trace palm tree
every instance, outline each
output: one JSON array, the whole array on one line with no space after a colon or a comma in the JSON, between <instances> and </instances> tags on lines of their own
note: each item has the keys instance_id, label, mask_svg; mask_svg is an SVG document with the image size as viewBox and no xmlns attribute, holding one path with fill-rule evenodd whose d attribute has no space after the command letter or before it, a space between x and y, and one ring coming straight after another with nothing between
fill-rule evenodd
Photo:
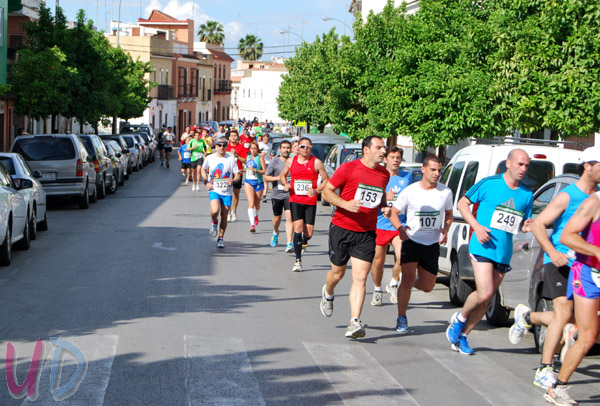
<instances>
[{"instance_id":1,"label":"palm tree","mask_svg":"<svg viewBox=\"0 0 600 406\"><path fill-rule=\"evenodd\" d=\"M239 43L238 48L240 55L243 60L251 60L255 61L260 59L262 55L263 51L263 44L260 38L256 37L258 36L248 34L243 38L240 39Z\"/></svg>"},{"instance_id":2,"label":"palm tree","mask_svg":"<svg viewBox=\"0 0 600 406\"><path fill-rule=\"evenodd\" d=\"M201 24L198 31L198 35L201 41L209 43L215 45L224 45L224 40L223 25L216 21L207 21L206 24Z\"/></svg>"}]
</instances>

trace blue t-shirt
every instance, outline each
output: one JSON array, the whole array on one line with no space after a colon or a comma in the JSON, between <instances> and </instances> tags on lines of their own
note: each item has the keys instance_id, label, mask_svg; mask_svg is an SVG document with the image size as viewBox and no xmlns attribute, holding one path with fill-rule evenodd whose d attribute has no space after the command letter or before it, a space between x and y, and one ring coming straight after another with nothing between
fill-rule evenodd
<instances>
[{"instance_id":1,"label":"blue t-shirt","mask_svg":"<svg viewBox=\"0 0 600 406\"><path fill-rule=\"evenodd\" d=\"M184 143L178 150L182 157L182 163L191 163L191 151L186 150L188 149L187 144Z\"/></svg>"},{"instance_id":2,"label":"blue t-shirt","mask_svg":"<svg viewBox=\"0 0 600 406\"><path fill-rule=\"evenodd\" d=\"M570 250L569 248L560 242L560 237L565 226L577 209L582 203L589 196L582 191L574 183L561 190L569 195L569 203L565 211L555 221L553 225L553 231L550 240L558 252L568 255ZM544 253L544 264L551 263L550 258L547 253ZM569 260L568 266L571 267L574 257L574 253L571 253Z\"/></svg>"},{"instance_id":3,"label":"blue t-shirt","mask_svg":"<svg viewBox=\"0 0 600 406\"><path fill-rule=\"evenodd\" d=\"M391 176L389 181L386 187L386 193L391 190L394 190L396 194L393 200L388 201L388 205L392 205L402 190L412 183L412 176L410 172L404 171L399 171L398 176ZM380 210L377 220L377 229L393 231L396 230L393 226L388 218L386 218ZM400 214L399 219L404 226L406 222L406 214Z\"/></svg>"},{"instance_id":4,"label":"blue t-shirt","mask_svg":"<svg viewBox=\"0 0 600 406\"><path fill-rule=\"evenodd\" d=\"M521 183L516 189L509 188L504 179L504 175L500 174L483 179L471 187L465 196L474 204L478 204L476 218L479 224L489 229L491 240L482 245L474 234L470 237L469 252L474 255L479 255L501 264L510 264L513 249L512 245L513 233L505 229L509 229L517 231L522 221L531 217L533 198L532 192Z\"/></svg>"}]
</instances>

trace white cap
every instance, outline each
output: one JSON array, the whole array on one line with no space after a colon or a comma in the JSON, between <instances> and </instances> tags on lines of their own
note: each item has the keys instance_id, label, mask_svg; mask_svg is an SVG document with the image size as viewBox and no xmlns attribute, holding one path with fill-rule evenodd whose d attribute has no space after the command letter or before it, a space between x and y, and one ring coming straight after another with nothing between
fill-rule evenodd
<instances>
[{"instance_id":1,"label":"white cap","mask_svg":"<svg viewBox=\"0 0 600 406\"><path fill-rule=\"evenodd\" d=\"M595 161L600 162L600 147L590 147L584 150L579 158L579 163L583 163Z\"/></svg>"}]
</instances>

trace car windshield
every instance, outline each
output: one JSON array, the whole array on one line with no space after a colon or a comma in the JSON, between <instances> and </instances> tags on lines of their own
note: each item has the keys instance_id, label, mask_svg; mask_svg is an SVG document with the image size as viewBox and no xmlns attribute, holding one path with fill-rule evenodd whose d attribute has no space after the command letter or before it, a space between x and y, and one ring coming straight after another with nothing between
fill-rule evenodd
<instances>
[{"instance_id":1,"label":"car windshield","mask_svg":"<svg viewBox=\"0 0 600 406\"><path fill-rule=\"evenodd\" d=\"M313 144L311 152L315 157L322 161L324 160L324 159L327 155L330 149L332 148L333 144Z\"/></svg>"},{"instance_id":2,"label":"car windshield","mask_svg":"<svg viewBox=\"0 0 600 406\"><path fill-rule=\"evenodd\" d=\"M362 150L356 149L343 149L341 153L340 162L345 162L346 158L350 155L352 154L356 154L358 158L358 156L362 156Z\"/></svg>"},{"instance_id":3,"label":"car windshield","mask_svg":"<svg viewBox=\"0 0 600 406\"><path fill-rule=\"evenodd\" d=\"M93 157L95 157L95 150L91 139L87 137L81 137L81 138L88 153Z\"/></svg>"},{"instance_id":4,"label":"car windshield","mask_svg":"<svg viewBox=\"0 0 600 406\"><path fill-rule=\"evenodd\" d=\"M16 175L15 167L13 161L10 157L0 157L0 165L2 165L7 172L11 175Z\"/></svg>"},{"instance_id":5,"label":"car windshield","mask_svg":"<svg viewBox=\"0 0 600 406\"><path fill-rule=\"evenodd\" d=\"M134 142L132 137L123 137L126 143L128 148L133 148L134 146Z\"/></svg>"},{"instance_id":6,"label":"car windshield","mask_svg":"<svg viewBox=\"0 0 600 406\"><path fill-rule=\"evenodd\" d=\"M72 140L69 138L57 137L34 137L28 138L17 139L12 151L20 154L28 161L55 160L69 160L75 158L75 149Z\"/></svg>"},{"instance_id":7,"label":"car windshield","mask_svg":"<svg viewBox=\"0 0 600 406\"><path fill-rule=\"evenodd\" d=\"M521 181L523 185L530 189L532 192L536 192L541 186L554 177L554 165L549 161L531 160L529 167L527 172ZM496 173L499 174L506 172L506 161L502 161L499 165Z\"/></svg>"}]
</instances>

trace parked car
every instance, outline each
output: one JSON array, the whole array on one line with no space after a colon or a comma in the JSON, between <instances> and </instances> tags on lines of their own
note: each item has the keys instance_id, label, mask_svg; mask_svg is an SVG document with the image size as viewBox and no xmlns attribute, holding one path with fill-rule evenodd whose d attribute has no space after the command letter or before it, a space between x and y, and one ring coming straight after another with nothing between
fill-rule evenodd
<instances>
[{"instance_id":1,"label":"parked car","mask_svg":"<svg viewBox=\"0 0 600 406\"><path fill-rule=\"evenodd\" d=\"M157 145L156 141L152 138L147 135L146 133L141 132L137 134L139 134L145 143L148 150L146 156L147 154L147 163L154 162L155 158L156 145Z\"/></svg>"},{"instance_id":2,"label":"parked car","mask_svg":"<svg viewBox=\"0 0 600 406\"><path fill-rule=\"evenodd\" d=\"M110 157L114 164L117 175L117 185L122 186L124 185L128 168L128 162L129 160L127 154L123 153L120 145L115 141L111 140L103 139L103 143L104 143L106 147Z\"/></svg>"},{"instance_id":3,"label":"parked car","mask_svg":"<svg viewBox=\"0 0 600 406\"><path fill-rule=\"evenodd\" d=\"M217 133L219 129L219 123L215 121L202 121L201 123L200 121L199 127L210 127L212 128L214 133Z\"/></svg>"},{"instance_id":4,"label":"parked car","mask_svg":"<svg viewBox=\"0 0 600 406\"><path fill-rule=\"evenodd\" d=\"M219 122L219 125L221 125L225 128L229 127L230 128L236 128L236 130L239 126L239 122L235 120L224 120Z\"/></svg>"},{"instance_id":5,"label":"parked car","mask_svg":"<svg viewBox=\"0 0 600 406\"><path fill-rule=\"evenodd\" d=\"M107 191L110 193L115 193L117 186L117 177L115 173L113 165L107 150L100 137L96 135L91 134L89 135L82 135L80 136L92 160L96 174L95 181L99 199L105 199Z\"/></svg>"},{"instance_id":6,"label":"parked car","mask_svg":"<svg viewBox=\"0 0 600 406\"><path fill-rule=\"evenodd\" d=\"M125 174L125 180L129 179L129 175L132 173L134 164L134 159L131 154L128 148L127 143L123 137L119 134L112 134L108 135L102 135L100 136L102 140L110 140L114 141L118 143L122 153L127 157L127 170Z\"/></svg>"},{"instance_id":7,"label":"parked car","mask_svg":"<svg viewBox=\"0 0 600 406\"><path fill-rule=\"evenodd\" d=\"M362 143L341 143L333 145L330 149L329 152L323 161L325 169L329 177L331 177L335 171L346 159L350 155L354 153L355 155L358 151L362 151Z\"/></svg>"},{"instance_id":8,"label":"parked car","mask_svg":"<svg viewBox=\"0 0 600 406\"><path fill-rule=\"evenodd\" d=\"M414 162L405 162L403 161L400 166L399 169L401 171L405 171L410 172L412 176L412 180L411 183L413 183L417 182L421 180L423 176L423 174L421 170L422 166L423 166L422 163Z\"/></svg>"},{"instance_id":9,"label":"parked car","mask_svg":"<svg viewBox=\"0 0 600 406\"><path fill-rule=\"evenodd\" d=\"M455 154L445 169L440 181L452 190L454 219L449 231L447 245L440 247L439 272L449 275L449 295L451 303L460 307L474 288L474 277L468 250L468 246L471 233L470 227L462 218L456 207L457 202L476 182L488 176L506 172L506 158L511 150L518 147L526 151L531 158L529 170L521 182L534 192L542 185L557 175L575 172L580 152L561 148L554 146L522 144L512 145L488 145L476 144L462 149ZM509 309L499 305L502 301L501 294L497 292L490 305L487 315L488 323L495 325L505 325L508 320Z\"/></svg>"},{"instance_id":10,"label":"parked car","mask_svg":"<svg viewBox=\"0 0 600 406\"><path fill-rule=\"evenodd\" d=\"M76 198L80 209L89 209L89 204L97 202L96 174L92 160L79 136L72 134L52 134L50 135L21 135L14 140L10 151L18 153L26 160L32 170L40 172L42 176L40 180L48 196L70 198Z\"/></svg>"},{"instance_id":11,"label":"parked car","mask_svg":"<svg viewBox=\"0 0 600 406\"><path fill-rule=\"evenodd\" d=\"M141 135L141 134L137 133L136 134L132 134L138 143L140 149L142 164L144 167L148 165L150 159L149 148L149 147Z\"/></svg>"},{"instance_id":12,"label":"parked car","mask_svg":"<svg viewBox=\"0 0 600 406\"><path fill-rule=\"evenodd\" d=\"M143 157L139 143L135 137L131 134L121 134L126 143L131 156L132 162L132 170L135 171L142 169L143 165L142 161Z\"/></svg>"},{"instance_id":13,"label":"parked car","mask_svg":"<svg viewBox=\"0 0 600 406\"><path fill-rule=\"evenodd\" d=\"M27 201L30 215L29 231L31 240L37 239L37 230L44 231L48 230L47 208L46 201L46 193L43 186L39 180L42 174L38 172L34 173L21 155L14 153L8 153L0 152L0 164L11 177L16 186ZM28 186L31 181L31 187Z\"/></svg>"},{"instance_id":14,"label":"parked car","mask_svg":"<svg viewBox=\"0 0 600 406\"><path fill-rule=\"evenodd\" d=\"M138 124L126 123L121 125L120 134L141 133L145 133L149 138L154 139L154 133L151 127L147 124Z\"/></svg>"}]
</instances>

